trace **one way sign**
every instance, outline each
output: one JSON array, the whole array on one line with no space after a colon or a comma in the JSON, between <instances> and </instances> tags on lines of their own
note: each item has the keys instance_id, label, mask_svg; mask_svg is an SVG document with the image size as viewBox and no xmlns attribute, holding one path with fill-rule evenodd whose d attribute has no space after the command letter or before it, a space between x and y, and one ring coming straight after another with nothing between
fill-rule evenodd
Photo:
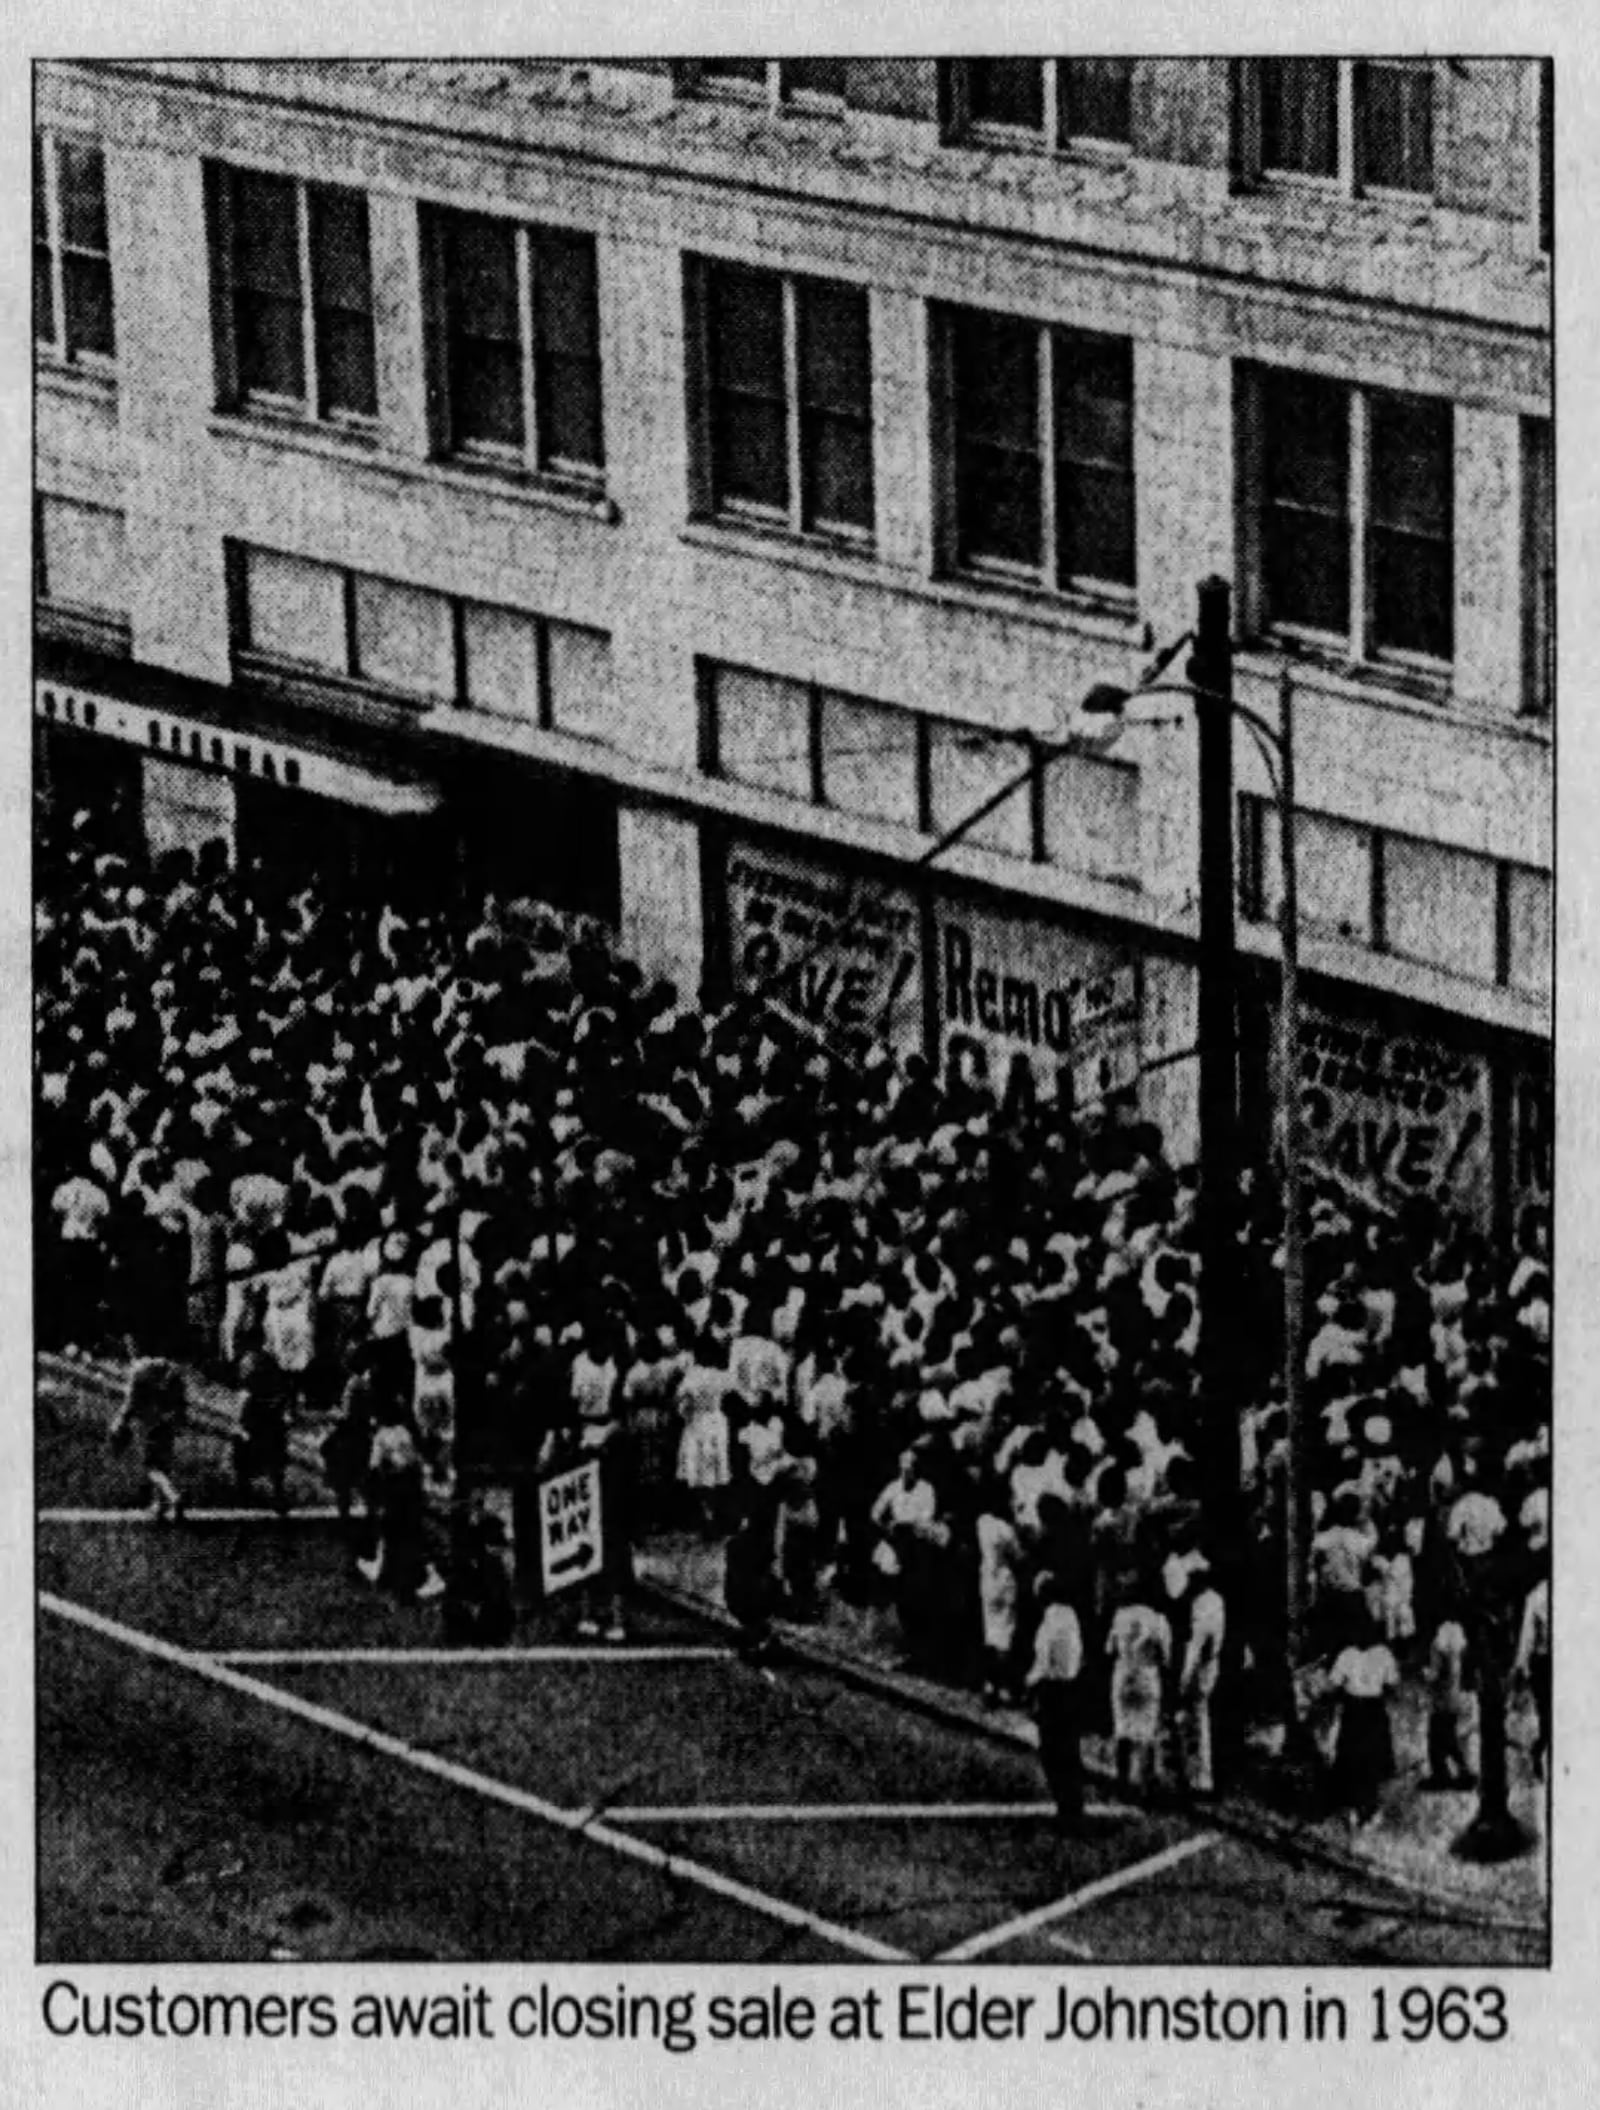
<instances>
[{"instance_id":1,"label":"one way sign","mask_svg":"<svg viewBox=\"0 0 1600 2110\"><path fill-rule=\"evenodd\" d=\"M547 1595L594 1577L601 1569L603 1552L600 1461L592 1460L545 1482L540 1491L540 1527L543 1586Z\"/></svg>"}]
</instances>

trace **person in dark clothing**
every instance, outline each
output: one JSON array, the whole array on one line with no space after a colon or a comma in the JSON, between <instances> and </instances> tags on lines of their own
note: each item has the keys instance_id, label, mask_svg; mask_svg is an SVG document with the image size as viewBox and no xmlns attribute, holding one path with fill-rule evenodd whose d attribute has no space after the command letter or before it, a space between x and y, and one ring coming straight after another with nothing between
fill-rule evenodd
<instances>
[{"instance_id":1,"label":"person in dark clothing","mask_svg":"<svg viewBox=\"0 0 1600 2110\"><path fill-rule=\"evenodd\" d=\"M441 1608L444 1638L451 1645L499 1647L510 1641L514 1623L512 1591L505 1550L505 1534L499 1519L484 1506L481 1494L475 1491L457 1509L452 1526L452 1541Z\"/></svg>"},{"instance_id":2,"label":"person in dark clothing","mask_svg":"<svg viewBox=\"0 0 1600 2110\"><path fill-rule=\"evenodd\" d=\"M187 1390L180 1367L162 1357L137 1357L131 1364L123 1402L109 1430L109 1440L114 1452L124 1448L136 1428L143 1434L143 1470L149 1487L152 1512L158 1521L178 1522L183 1512L183 1498L173 1478L175 1440L187 1417Z\"/></svg>"},{"instance_id":3,"label":"person in dark clothing","mask_svg":"<svg viewBox=\"0 0 1600 2110\"><path fill-rule=\"evenodd\" d=\"M1084 1786L1082 1757L1084 1652L1080 1622L1062 1581L1045 1573L1039 1578L1035 1594L1041 1610L1027 1686L1038 1730L1041 1767L1057 1809L1057 1832L1069 1837L1082 1830L1084 1818Z\"/></svg>"},{"instance_id":4,"label":"person in dark clothing","mask_svg":"<svg viewBox=\"0 0 1600 2110\"><path fill-rule=\"evenodd\" d=\"M776 1544L777 1503L768 1489L751 1489L747 1494L740 1519L725 1548L724 1599L727 1609L742 1627L741 1654L747 1662L758 1665L768 1660L773 1650L772 1624L779 1603L780 1586L776 1570Z\"/></svg>"},{"instance_id":5,"label":"person in dark clothing","mask_svg":"<svg viewBox=\"0 0 1600 2110\"><path fill-rule=\"evenodd\" d=\"M232 1456L235 1485L241 1499L247 1498L255 1481L264 1479L271 1489L273 1505L282 1515L289 1508L286 1481L289 1451L288 1436L291 1395L274 1363L267 1357L254 1350L245 1356L240 1373L242 1398Z\"/></svg>"}]
</instances>

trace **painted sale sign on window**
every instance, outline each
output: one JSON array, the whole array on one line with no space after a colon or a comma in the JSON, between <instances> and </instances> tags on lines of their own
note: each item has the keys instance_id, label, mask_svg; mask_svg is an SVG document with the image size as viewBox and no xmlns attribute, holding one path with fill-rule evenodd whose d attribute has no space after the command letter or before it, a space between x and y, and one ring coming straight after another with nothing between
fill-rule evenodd
<instances>
[{"instance_id":1,"label":"painted sale sign on window","mask_svg":"<svg viewBox=\"0 0 1600 2110\"><path fill-rule=\"evenodd\" d=\"M1023 1094L1033 1099L1065 1097L1072 1105L1087 1106L1138 1083L1140 1007L1137 966L1127 953L1038 919L1007 916L944 902L937 912L937 1004L941 1061L947 1075L989 1084L1004 1101Z\"/></svg>"},{"instance_id":2,"label":"painted sale sign on window","mask_svg":"<svg viewBox=\"0 0 1600 2110\"><path fill-rule=\"evenodd\" d=\"M923 1037L918 907L911 893L872 879L844 875L816 862L742 844L729 850L727 892L734 975L740 990L761 994L798 1023L831 1038L865 1037L873 1043L904 1051L919 1048Z\"/></svg>"},{"instance_id":3,"label":"painted sale sign on window","mask_svg":"<svg viewBox=\"0 0 1600 2110\"><path fill-rule=\"evenodd\" d=\"M1489 1065L1479 1057L1393 1034L1382 1026L1307 1013L1301 1019L1301 1100L1307 1160L1373 1197L1393 1200L1409 1195L1429 1195L1480 1217L1490 1208Z\"/></svg>"}]
</instances>

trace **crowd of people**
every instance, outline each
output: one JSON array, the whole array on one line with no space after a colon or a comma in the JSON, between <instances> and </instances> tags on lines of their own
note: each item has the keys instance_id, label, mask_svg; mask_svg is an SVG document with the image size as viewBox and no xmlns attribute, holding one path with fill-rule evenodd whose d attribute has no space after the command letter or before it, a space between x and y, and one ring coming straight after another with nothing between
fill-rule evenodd
<instances>
[{"instance_id":1,"label":"crowd of people","mask_svg":"<svg viewBox=\"0 0 1600 2110\"><path fill-rule=\"evenodd\" d=\"M429 912L236 872L219 844L138 862L105 846L84 814L41 837L36 919L38 1326L44 1344L84 1352L132 1342L142 1361L225 1373L244 1393L237 1471L283 1500L287 1428L307 1417L341 1509L367 1508L366 1573L406 1594L474 1574L473 1618L508 1619L472 1483L603 1460L611 1554L583 1623L622 1632L627 1542L648 1523L698 1530L726 1542L726 1598L759 1658L778 1618L817 1618L835 1595L893 1604L912 1665L1032 1703L1065 1823L1082 1803L1075 1751L1086 1726L1108 1728L1125 1782L1211 1791L1261 1682L1282 1659L1289 1432L1281 1384L1283 1208L1267 1167L1241 1182L1237 1410L1220 1429L1201 1412L1196 1180L1131 1108L1001 1111L984 1089L871 1045L821 1047L749 995L704 1008L641 973L601 932L485 899ZM1506 1251L1431 1198L1388 1201L1314 1178L1306 1236L1310 1651L1339 1707L1335 1792L1365 1822L1393 1760L1386 1711L1401 1668L1423 1672L1434 1699L1433 1778L1450 1785L1470 1772L1460 1726L1483 1641L1474 1578L1493 1569L1523 1617L1518 1664L1547 1724L1550 1282L1546 1215L1526 1210ZM459 1496L450 1558L430 1540L430 1510Z\"/></svg>"}]
</instances>

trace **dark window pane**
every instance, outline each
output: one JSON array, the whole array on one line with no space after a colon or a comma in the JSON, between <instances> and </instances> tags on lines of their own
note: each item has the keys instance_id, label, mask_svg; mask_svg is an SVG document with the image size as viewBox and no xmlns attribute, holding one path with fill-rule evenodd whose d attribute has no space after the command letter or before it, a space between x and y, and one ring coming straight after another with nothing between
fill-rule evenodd
<instances>
[{"instance_id":1,"label":"dark window pane","mask_svg":"<svg viewBox=\"0 0 1600 2110\"><path fill-rule=\"evenodd\" d=\"M1326 59L1261 60L1261 161L1264 169L1325 176L1338 174L1338 61Z\"/></svg>"},{"instance_id":2,"label":"dark window pane","mask_svg":"<svg viewBox=\"0 0 1600 2110\"><path fill-rule=\"evenodd\" d=\"M521 356L518 348L486 339L461 336L452 338L449 380L453 437L457 444L478 444L521 450L525 444Z\"/></svg>"},{"instance_id":3,"label":"dark window pane","mask_svg":"<svg viewBox=\"0 0 1600 2110\"><path fill-rule=\"evenodd\" d=\"M957 449L957 511L958 559L964 562L990 560L1038 569L1041 556L1041 479L1038 459L970 443Z\"/></svg>"},{"instance_id":4,"label":"dark window pane","mask_svg":"<svg viewBox=\"0 0 1600 2110\"><path fill-rule=\"evenodd\" d=\"M39 342L54 343L56 339L52 263L48 247L34 246L33 255L34 338Z\"/></svg>"},{"instance_id":5,"label":"dark window pane","mask_svg":"<svg viewBox=\"0 0 1600 2110\"><path fill-rule=\"evenodd\" d=\"M603 465L604 452L598 365L585 359L547 354L541 357L538 375L538 396L542 465L565 463L597 467Z\"/></svg>"},{"instance_id":6,"label":"dark window pane","mask_svg":"<svg viewBox=\"0 0 1600 2110\"><path fill-rule=\"evenodd\" d=\"M1448 536L1451 522L1453 423L1450 405L1425 399L1375 394L1370 405L1371 459L1371 506L1374 523L1436 536Z\"/></svg>"},{"instance_id":7,"label":"dark window pane","mask_svg":"<svg viewBox=\"0 0 1600 2110\"><path fill-rule=\"evenodd\" d=\"M1131 136L1131 89L1132 61L1125 59L1058 60L1058 130L1064 139L1081 138L1127 144Z\"/></svg>"},{"instance_id":8,"label":"dark window pane","mask_svg":"<svg viewBox=\"0 0 1600 2110\"><path fill-rule=\"evenodd\" d=\"M323 311L317 316L317 355L321 405L324 412L339 411L367 418L377 414L372 328L369 316Z\"/></svg>"},{"instance_id":9,"label":"dark window pane","mask_svg":"<svg viewBox=\"0 0 1600 2110\"><path fill-rule=\"evenodd\" d=\"M1054 340L1059 558L1062 577L1131 583L1134 575L1134 503L1132 441L1132 347L1128 341L1057 331Z\"/></svg>"},{"instance_id":10,"label":"dark window pane","mask_svg":"<svg viewBox=\"0 0 1600 2110\"><path fill-rule=\"evenodd\" d=\"M66 347L69 355L85 351L110 357L115 350L110 264L102 258L68 254L63 261L63 285L66 313Z\"/></svg>"},{"instance_id":11,"label":"dark window pane","mask_svg":"<svg viewBox=\"0 0 1600 2110\"><path fill-rule=\"evenodd\" d=\"M801 399L804 406L869 416L871 404L870 338L867 294L861 289L802 280L797 287Z\"/></svg>"},{"instance_id":12,"label":"dark window pane","mask_svg":"<svg viewBox=\"0 0 1600 2110\"><path fill-rule=\"evenodd\" d=\"M1135 575L1135 545L1132 477L1118 472L1075 465L1063 470L1057 490L1061 573L1064 579L1101 581L1124 585L1132 585Z\"/></svg>"},{"instance_id":13,"label":"dark window pane","mask_svg":"<svg viewBox=\"0 0 1600 2110\"><path fill-rule=\"evenodd\" d=\"M516 344L519 332L515 232L509 224L457 217L447 222L446 253L446 288L450 327L468 336Z\"/></svg>"},{"instance_id":14,"label":"dark window pane","mask_svg":"<svg viewBox=\"0 0 1600 2110\"><path fill-rule=\"evenodd\" d=\"M783 388L783 320L782 285L778 275L720 266L709 274L709 316L714 373L718 386L781 395Z\"/></svg>"},{"instance_id":15,"label":"dark window pane","mask_svg":"<svg viewBox=\"0 0 1600 2110\"><path fill-rule=\"evenodd\" d=\"M1433 73L1430 65L1358 64L1356 87L1360 157L1359 175L1361 184L1427 193L1433 189Z\"/></svg>"},{"instance_id":16,"label":"dark window pane","mask_svg":"<svg viewBox=\"0 0 1600 2110\"><path fill-rule=\"evenodd\" d=\"M1263 523L1263 582L1269 620L1345 635L1349 628L1349 536L1344 521L1270 508Z\"/></svg>"},{"instance_id":17,"label":"dark window pane","mask_svg":"<svg viewBox=\"0 0 1600 2110\"><path fill-rule=\"evenodd\" d=\"M1380 648L1414 652L1449 660L1453 649L1453 567L1448 543L1376 528L1369 538L1369 566L1372 578L1373 641Z\"/></svg>"},{"instance_id":18,"label":"dark window pane","mask_svg":"<svg viewBox=\"0 0 1600 2110\"><path fill-rule=\"evenodd\" d=\"M61 220L63 241L67 246L106 255L109 247L106 220L103 155L100 149L62 140L57 145Z\"/></svg>"},{"instance_id":19,"label":"dark window pane","mask_svg":"<svg viewBox=\"0 0 1600 2110\"><path fill-rule=\"evenodd\" d=\"M871 426L857 420L809 412L802 421L805 525L833 524L870 529L873 522L873 479Z\"/></svg>"},{"instance_id":20,"label":"dark window pane","mask_svg":"<svg viewBox=\"0 0 1600 2110\"><path fill-rule=\"evenodd\" d=\"M786 94L805 93L837 98L843 98L845 83L845 63L841 58L780 61L782 87Z\"/></svg>"},{"instance_id":21,"label":"dark window pane","mask_svg":"<svg viewBox=\"0 0 1600 2110\"><path fill-rule=\"evenodd\" d=\"M49 237L46 163L43 141L36 134L32 146L32 224L34 241L48 245Z\"/></svg>"},{"instance_id":22,"label":"dark window pane","mask_svg":"<svg viewBox=\"0 0 1600 2110\"><path fill-rule=\"evenodd\" d=\"M246 394L259 393L301 401L305 393L303 319L299 300L252 294L242 290L235 295L236 352L240 385Z\"/></svg>"},{"instance_id":23,"label":"dark window pane","mask_svg":"<svg viewBox=\"0 0 1600 2110\"><path fill-rule=\"evenodd\" d=\"M247 172L236 172L233 185L234 275L236 287L300 298L297 220L294 184L287 179Z\"/></svg>"},{"instance_id":24,"label":"dark window pane","mask_svg":"<svg viewBox=\"0 0 1600 2110\"><path fill-rule=\"evenodd\" d=\"M1044 67L1039 59L1012 59L968 60L967 75L970 117L973 123L1002 125L1042 131L1044 122Z\"/></svg>"},{"instance_id":25,"label":"dark window pane","mask_svg":"<svg viewBox=\"0 0 1600 2110\"><path fill-rule=\"evenodd\" d=\"M1260 525L1264 587L1269 620L1348 635L1350 629L1348 483L1350 443L1348 390L1343 385L1305 376L1280 374L1261 378L1263 510Z\"/></svg>"},{"instance_id":26,"label":"dark window pane","mask_svg":"<svg viewBox=\"0 0 1600 2110\"><path fill-rule=\"evenodd\" d=\"M505 223L454 216L445 222L445 288L451 428L455 444L484 444L520 450L525 444L522 347L520 339L515 230Z\"/></svg>"},{"instance_id":27,"label":"dark window pane","mask_svg":"<svg viewBox=\"0 0 1600 2110\"><path fill-rule=\"evenodd\" d=\"M1370 407L1370 531L1368 545L1374 643L1381 647L1421 652L1443 659L1451 656L1453 629L1453 419L1449 404L1402 396L1374 395Z\"/></svg>"},{"instance_id":28,"label":"dark window pane","mask_svg":"<svg viewBox=\"0 0 1600 2110\"><path fill-rule=\"evenodd\" d=\"M320 398L323 411L343 411L369 417L377 412L367 202L363 193L318 187L308 194Z\"/></svg>"},{"instance_id":29,"label":"dark window pane","mask_svg":"<svg viewBox=\"0 0 1600 2110\"><path fill-rule=\"evenodd\" d=\"M989 440L1026 451L1038 448L1038 328L1034 324L961 311L954 317L952 329L952 375L957 433L973 440Z\"/></svg>"},{"instance_id":30,"label":"dark window pane","mask_svg":"<svg viewBox=\"0 0 1600 2110\"><path fill-rule=\"evenodd\" d=\"M738 58L721 58L702 60L700 70L703 78L710 81L724 80L764 84L768 61L760 59Z\"/></svg>"},{"instance_id":31,"label":"dark window pane","mask_svg":"<svg viewBox=\"0 0 1600 2110\"><path fill-rule=\"evenodd\" d=\"M782 283L776 275L730 268L711 271L708 284L708 320L710 339L713 482L715 501L737 500L787 512L789 503Z\"/></svg>"}]
</instances>

